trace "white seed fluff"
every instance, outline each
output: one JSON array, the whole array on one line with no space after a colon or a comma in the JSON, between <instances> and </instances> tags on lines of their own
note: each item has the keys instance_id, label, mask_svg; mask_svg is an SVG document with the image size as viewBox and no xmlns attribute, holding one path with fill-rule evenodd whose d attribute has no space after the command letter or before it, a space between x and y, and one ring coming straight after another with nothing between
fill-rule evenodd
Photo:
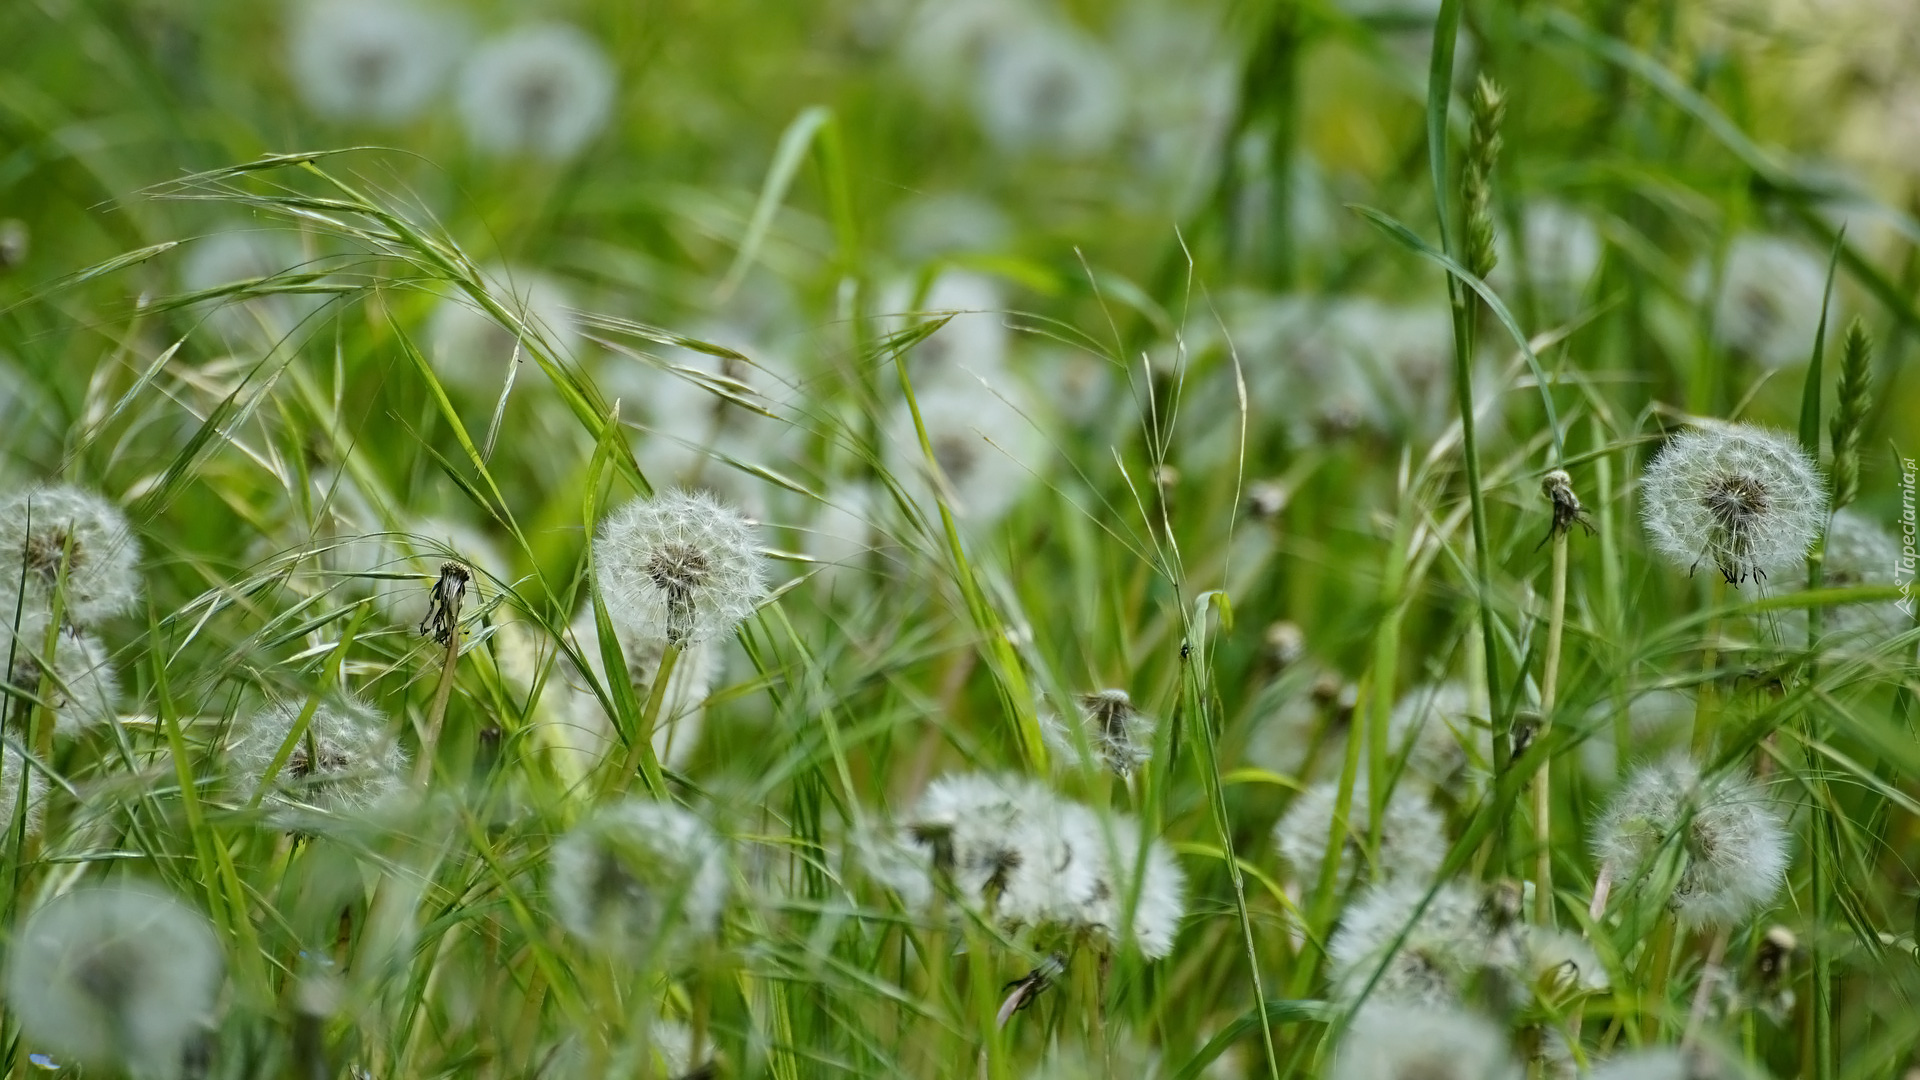
<instances>
[{"instance_id":1,"label":"white seed fluff","mask_svg":"<svg viewBox=\"0 0 1920 1080\"><path fill-rule=\"evenodd\" d=\"M1389 763L1405 760L1405 773L1440 790L1454 789L1463 777L1485 775L1491 755L1491 730L1485 718L1478 715L1470 692L1462 682L1451 681L1412 688L1395 704L1389 719Z\"/></svg>"},{"instance_id":2,"label":"white seed fluff","mask_svg":"<svg viewBox=\"0 0 1920 1080\"><path fill-rule=\"evenodd\" d=\"M1448 883L1435 887L1426 882L1402 880L1371 886L1348 906L1329 948L1330 974L1336 994L1347 1001L1358 997L1379 969L1380 973L1368 1000L1401 1001L1436 1007L1456 1004L1469 983L1480 971L1511 968L1519 950L1506 932L1492 925L1483 896L1463 884ZM1434 895L1416 921L1415 914L1431 889Z\"/></svg>"},{"instance_id":3,"label":"white seed fluff","mask_svg":"<svg viewBox=\"0 0 1920 1080\"><path fill-rule=\"evenodd\" d=\"M7 968L8 997L29 1043L92 1067L128 1069L141 1076L172 1078L181 1075L188 1045L211 1028L224 965L213 927L203 915L153 886L123 884L110 886L83 886L51 900L32 914L12 942Z\"/></svg>"},{"instance_id":4,"label":"white seed fluff","mask_svg":"<svg viewBox=\"0 0 1920 1080\"><path fill-rule=\"evenodd\" d=\"M339 696L322 699L316 706L305 733L296 742L274 781L266 802L312 807L330 813L349 813L368 809L404 789L408 755L389 735L385 716L358 698ZM229 750L228 766L240 799L251 798L297 721L307 702L299 698L274 701L240 722Z\"/></svg>"},{"instance_id":5,"label":"white seed fluff","mask_svg":"<svg viewBox=\"0 0 1920 1080\"><path fill-rule=\"evenodd\" d=\"M1828 525L1823 555L1823 588L1848 588L1898 585L1897 572L1904 554L1899 540L1872 518L1848 506L1835 512ZM1870 648L1914 625L1897 598L1867 603L1840 605L1822 610L1822 645L1827 646ZM1782 615L1783 633L1791 645L1805 642L1807 621L1804 609L1795 609Z\"/></svg>"},{"instance_id":6,"label":"white seed fluff","mask_svg":"<svg viewBox=\"0 0 1920 1080\"><path fill-rule=\"evenodd\" d=\"M1430 880L1444 860L1448 848L1442 816L1431 805L1424 785L1409 776L1394 786L1384 808L1379 847L1381 879ZM1311 785L1297 797L1275 825L1273 835L1277 852L1293 870L1292 880L1306 890L1313 888L1323 870L1338 801L1338 780L1326 780ZM1346 834L1338 842L1338 881L1345 883L1355 875L1370 827L1369 788L1364 776L1356 783L1348 813Z\"/></svg>"},{"instance_id":7,"label":"white seed fluff","mask_svg":"<svg viewBox=\"0 0 1920 1080\"><path fill-rule=\"evenodd\" d=\"M1341 1043L1328 1076L1330 1080L1519 1080L1521 1073L1500 1030L1484 1018L1453 1008L1420 1007L1384 1001L1369 1001L1356 1016Z\"/></svg>"},{"instance_id":8,"label":"white seed fluff","mask_svg":"<svg viewBox=\"0 0 1920 1080\"><path fill-rule=\"evenodd\" d=\"M1703 561L1715 567L1732 584L1800 565L1827 516L1827 492L1814 464L1791 436L1747 424L1686 431L1674 436L1647 467L1641 483L1642 516L1655 549L1675 564L1690 571Z\"/></svg>"},{"instance_id":9,"label":"white seed fluff","mask_svg":"<svg viewBox=\"0 0 1920 1080\"><path fill-rule=\"evenodd\" d=\"M637 498L605 520L594 543L595 570L611 617L640 638L663 640L683 647L726 636L755 611L767 592L753 524L705 492L668 491L651 498Z\"/></svg>"},{"instance_id":10,"label":"white seed fluff","mask_svg":"<svg viewBox=\"0 0 1920 1080\"><path fill-rule=\"evenodd\" d=\"M28 618L48 614L63 562L67 565L64 592L64 622L84 627L134 610L142 590L138 569L140 546L120 508L91 491L66 485L32 487L0 499L0 582L11 600L16 582L24 582ZM3 612L5 621L11 625L14 611ZM23 620L21 629L28 630L31 624Z\"/></svg>"},{"instance_id":11,"label":"white seed fluff","mask_svg":"<svg viewBox=\"0 0 1920 1080\"><path fill-rule=\"evenodd\" d=\"M1098 44L1070 26L1041 26L1020 34L1007 36L985 55L976 83L975 110L981 127L992 142L1002 150L1018 153L1040 153L1061 157L1084 157L1102 152L1112 144L1126 118L1125 88L1119 68Z\"/></svg>"},{"instance_id":12,"label":"white seed fluff","mask_svg":"<svg viewBox=\"0 0 1920 1080\"><path fill-rule=\"evenodd\" d=\"M1037 475L1044 475L1048 456L1048 442L1034 424L1028 391L1011 376L995 382L991 389L967 373L939 382L923 391L916 388L916 400L940 476L936 482L928 465L908 403L899 402L887 429L887 467L904 482L930 517L934 515L933 491L938 484L950 495L955 514L981 526L991 525L1011 510Z\"/></svg>"},{"instance_id":13,"label":"white seed fluff","mask_svg":"<svg viewBox=\"0 0 1920 1080\"><path fill-rule=\"evenodd\" d=\"M706 823L689 811L671 804L632 798L601 809L556 841L550 855L550 896L560 924L587 943L660 949L710 937L716 932L731 888L726 850L721 840Z\"/></svg>"},{"instance_id":14,"label":"white seed fluff","mask_svg":"<svg viewBox=\"0 0 1920 1080\"><path fill-rule=\"evenodd\" d=\"M115 720L118 714L119 681L105 644L92 634L67 630L57 636L53 667L53 682L48 702L54 710L56 735L74 739L87 730ZM23 638L14 640L15 653L11 681L16 685L30 690L37 688L41 673L39 651L43 642ZM7 649L9 634L0 628L0 653Z\"/></svg>"},{"instance_id":15,"label":"white seed fluff","mask_svg":"<svg viewBox=\"0 0 1920 1080\"><path fill-rule=\"evenodd\" d=\"M615 68L600 45L583 31L562 23L544 23L522 26L482 43L463 65L458 81L458 110L470 140L482 151L503 155L524 154L558 160L573 157L605 126L611 115L616 91Z\"/></svg>"},{"instance_id":16,"label":"white seed fluff","mask_svg":"<svg viewBox=\"0 0 1920 1080\"><path fill-rule=\"evenodd\" d=\"M593 685L612 693L591 607L578 616L569 631L570 642L586 662L583 672L565 654L558 658L542 699L555 705L548 713L555 741L574 757L576 776L591 771L621 743L617 730ZM704 722L705 703L716 674L716 652L712 642L688 646L675 661L651 740L658 761L670 768L683 768L698 745ZM639 638L618 623L614 628L636 701L644 705L665 651L665 640Z\"/></svg>"},{"instance_id":17,"label":"white seed fluff","mask_svg":"<svg viewBox=\"0 0 1920 1080\"><path fill-rule=\"evenodd\" d=\"M1646 873L1661 854L1671 851L1681 859L1681 873L1670 902L1684 924L1695 926L1737 926L1769 906L1782 884L1789 860L1787 827L1764 790L1744 776L1725 773L1703 778L1698 765L1686 756L1676 755L1635 769L1597 822L1592 840L1597 857L1612 868L1616 880L1629 881Z\"/></svg>"},{"instance_id":18,"label":"white seed fluff","mask_svg":"<svg viewBox=\"0 0 1920 1080\"><path fill-rule=\"evenodd\" d=\"M1734 238L1728 247L1720 292L1714 303L1714 335L1723 344L1746 354L1765 367L1779 370L1809 360L1820 323L1827 260L1822 253L1792 240L1759 234L1744 234ZM1829 326L1838 324L1831 311Z\"/></svg>"},{"instance_id":19,"label":"white seed fluff","mask_svg":"<svg viewBox=\"0 0 1920 1080\"><path fill-rule=\"evenodd\" d=\"M1074 719L1068 720L1049 714L1042 718L1041 733L1049 748L1064 762L1079 762L1083 753L1090 754L1118 776L1126 777L1150 760L1157 723L1154 717L1137 709L1125 691L1114 689L1079 695Z\"/></svg>"},{"instance_id":20,"label":"white seed fluff","mask_svg":"<svg viewBox=\"0 0 1920 1080\"><path fill-rule=\"evenodd\" d=\"M418 115L440 90L454 60L461 29L459 23L438 10L397 0L306 0L295 8L286 33L291 77L304 103L317 114L336 120L359 119L386 125L403 123Z\"/></svg>"},{"instance_id":21,"label":"white seed fluff","mask_svg":"<svg viewBox=\"0 0 1920 1080\"><path fill-rule=\"evenodd\" d=\"M564 360L578 356L583 340L570 289L557 278L537 270L499 266L481 271L489 292L525 329L504 327L463 292L450 291L437 302L427 327L430 352L436 375L449 385L475 394L498 395L505 385L510 363L523 365L514 375L516 390L545 382L526 341L542 340Z\"/></svg>"}]
</instances>

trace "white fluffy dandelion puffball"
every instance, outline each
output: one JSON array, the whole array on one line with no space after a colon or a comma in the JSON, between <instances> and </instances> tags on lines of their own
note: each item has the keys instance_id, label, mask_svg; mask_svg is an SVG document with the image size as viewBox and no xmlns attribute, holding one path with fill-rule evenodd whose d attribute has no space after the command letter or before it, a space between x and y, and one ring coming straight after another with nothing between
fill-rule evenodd
<instances>
[{"instance_id":1,"label":"white fluffy dandelion puffball","mask_svg":"<svg viewBox=\"0 0 1920 1080\"><path fill-rule=\"evenodd\" d=\"M408 753L388 736L386 717L371 706L350 696L319 701L311 716L305 733L297 740L274 780L269 802L304 805L335 813L366 810L404 788ZM291 699L272 702L245 720L229 750L229 769L248 798L261 782L304 709L305 700Z\"/></svg>"},{"instance_id":2,"label":"white fluffy dandelion puffball","mask_svg":"<svg viewBox=\"0 0 1920 1080\"><path fill-rule=\"evenodd\" d=\"M756 552L754 525L705 492L670 491L630 502L604 522L594 544L595 569L612 618L641 636L660 639L681 647L725 636L754 612L767 593L762 557Z\"/></svg>"},{"instance_id":3,"label":"white fluffy dandelion puffball","mask_svg":"<svg viewBox=\"0 0 1920 1080\"><path fill-rule=\"evenodd\" d=\"M1655 549L1677 565L1691 570L1703 561L1712 565L1733 585L1795 566L1803 560L1826 520L1828 501L1824 483L1811 459L1790 436L1748 424L1685 431L1673 437L1645 470L1641 491L1643 519Z\"/></svg>"},{"instance_id":4,"label":"white fluffy dandelion puffball","mask_svg":"<svg viewBox=\"0 0 1920 1080\"><path fill-rule=\"evenodd\" d=\"M1610 803L1594 831L1594 850L1618 881L1644 875L1657 857L1670 852L1681 860L1680 875L1669 904L1687 925L1735 926L1752 917L1772 902L1784 879L1789 860L1787 827L1764 790L1744 776L1726 773L1704 778L1696 762L1679 754L1637 769Z\"/></svg>"},{"instance_id":5,"label":"white fluffy dandelion puffball","mask_svg":"<svg viewBox=\"0 0 1920 1080\"><path fill-rule=\"evenodd\" d=\"M584 32L566 24L548 23L520 27L483 43L464 64L458 80L458 109L470 140L481 150L498 155L526 154L556 160L573 157L605 126L612 113L616 87L615 69L599 43Z\"/></svg>"},{"instance_id":6,"label":"white fluffy dandelion puffball","mask_svg":"<svg viewBox=\"0 0 1920 1080\"><path fill-rule=\"evenodd\" d=\"M55 898L33 913L11 943L7 974L7 996L30 1046L37 1045L91 1067L127 1069L142 1077L180 1077L189 1045L211 1025L225 966L212 925L202 914L152 886L126 884L82 887Z\"/></svg>"},{"instance_id":7,"label":"white fluffy dandelion puffball","mask_svg":"<svg viewBox=\"0 0 1920 1080\"><path fill-rule=\"evenodd\" d=\"M29 611L38 616L48 613L62 567L65 562L64 621L82 627L129 612L139 603L141 583L137 567L141 549L121 509L100 495L72 486L36 486L0 499L0 579L10 591L13 583L24 580Z\"/></svg>"},{"instance_id":8,"label":"white fluffy dandelion puffball","mask_svg":"<svg viewBox=\"0 0 1920 1080\"><path fill-rule=\"evenodd\" d=\"M458 22L437 10L399 0L307 0L295 8L286 33L290 74L302 101L315 113L335 120L360 119L385 126L407 122L421 112L441 88L455 56L461 28Z\"/></svg>"},{"instance_id":9,"label":"white fluffy dandelion puffball","mask_svg":"<svg viewBox=\"0 0 1920 1080\"><path fill-rule=\"evenodd\" d=\"M691 812L675 805L634 798L604 808L569 831L554 844L550 857L550 892L556 917L565 928L585 942L606 945L665 947L714 934L729 893L730 883L725 846L709 826Z\"/></svg>"}]
</instances>

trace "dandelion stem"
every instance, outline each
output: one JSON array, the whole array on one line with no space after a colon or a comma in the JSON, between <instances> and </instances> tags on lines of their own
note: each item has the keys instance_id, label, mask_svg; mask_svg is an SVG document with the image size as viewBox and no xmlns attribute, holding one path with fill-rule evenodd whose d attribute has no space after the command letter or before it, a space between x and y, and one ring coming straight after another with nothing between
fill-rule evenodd
<instances>
[{"instance_id":1,"label":"dandelion stem","mask_svg":"<svg viewBox=\"0 0 1920 1080\"><path fill-rule=\"evenodd\" d=\"M628 748L620 773L615 781L618 790L624 791L637 772L643 772L651 789L657 793L664 793L666 789L659 763L653 749L652 739L671 678L682 650L678 643L670 642L663 649L658 668L642 710L632 743Z\"/></svg>"},{"instance_id":2,"label":"dandelion stem","mask_svg":"<svg viewBox=\"0 0 1920 1080\"><path fill-rule=\"evenodd\" d=\"M1539 726L1533 740L1542 742L1550 731L1556 701L1563 635L1568 565L1568 530L1556 529L1553 539L1548 631L1541 686ZM1553 924L1553 898L1552 883L1550 758L1544 756L1533 783L1535 839L1535 920L1541 925Z\"/></svg>"},{"instance_id":3,"label":"dandelion stem","mask_svg":"<svg viewBox=\"0 0 1920 1080\"><path fill-rule=\"evenodd\" d=\"M1715 981L1723 975L1722 967L1728 942L1728 933L1724 928L1715 933L1709 947L1709 951L1702 969L1681 1043L1682 1047L1691 1047L1696 1043L1701 1025L1704 1021Z\"/></svg>"},{"instance_id":4,"label":"dandelion stem","mask_svg":"<svg viewBox=\"0 0 1920 1080\"><path fill-rule=\"evenodd\" d=\"M447 708L455 681L461 644L458 620L461 597L456 593L447 598L447 620L452 629L447 635L439 679L426 718L414 777L416 785L425 787L430 780Z\"/></svg>"},{"instance_id":5,"label":"dandelion stem","mask_svg":"<svg viewBox=\"0 0 1920 1080\"><path fill-rule=\"evenodd\" d=\"M1722 626L1721 609L1724 603L1726 584L1717 571L1710 580L1708 605L1710 613L1702 655L1702 680L1697 693L1692 749L1696 758L1710 754L1717 724L1720 704L1717 687L1718 645Z\"/></svg>"}]
</instances>

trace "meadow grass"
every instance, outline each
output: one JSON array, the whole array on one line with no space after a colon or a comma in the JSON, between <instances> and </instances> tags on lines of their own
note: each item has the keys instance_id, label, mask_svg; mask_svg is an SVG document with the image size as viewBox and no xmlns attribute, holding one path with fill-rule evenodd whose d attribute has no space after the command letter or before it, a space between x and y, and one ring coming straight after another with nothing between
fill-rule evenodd
<instances>
[{"instance_id":1,"label":"meadow grass","mask_svg":"<svg viewBox=\"0 0 1920 1080\"><path fill-rule=\"evenodd\" d=\"M1907 1077L1920 1068L1913 874L1920 789L1912 541L1920 174L1870 93L1876 34L1920 42L1920 16L1811 18L1795 5L1170 3L573 3L536 33L510 8L31 1L0 15L0 535L5 628L0 1063L14 1077L1229 1077Z\"/></svg>"}]
</instances>

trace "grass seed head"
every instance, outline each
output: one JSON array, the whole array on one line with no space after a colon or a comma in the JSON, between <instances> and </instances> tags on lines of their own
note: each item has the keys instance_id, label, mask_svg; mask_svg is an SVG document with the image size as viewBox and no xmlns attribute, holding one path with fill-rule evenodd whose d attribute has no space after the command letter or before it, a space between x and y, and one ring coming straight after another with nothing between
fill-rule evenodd
<instances>
[{"instance_id":1,"label":"grass seed head","mask_svg":"<svg viewBox=\"0 0 1920 1080\"><path fill-rule=\"evenodd\" d=\"M1731 585L1765 576L1800 564L1826 521L1827 494L1814 463L1792 438L1780 433L1746 424L1687 431L1674 436L1647 467L1641 483L1643 520L1656 549L1677 565L1690 570L1703 561L1713 565Z\"/></svg>"}]
</instances>

